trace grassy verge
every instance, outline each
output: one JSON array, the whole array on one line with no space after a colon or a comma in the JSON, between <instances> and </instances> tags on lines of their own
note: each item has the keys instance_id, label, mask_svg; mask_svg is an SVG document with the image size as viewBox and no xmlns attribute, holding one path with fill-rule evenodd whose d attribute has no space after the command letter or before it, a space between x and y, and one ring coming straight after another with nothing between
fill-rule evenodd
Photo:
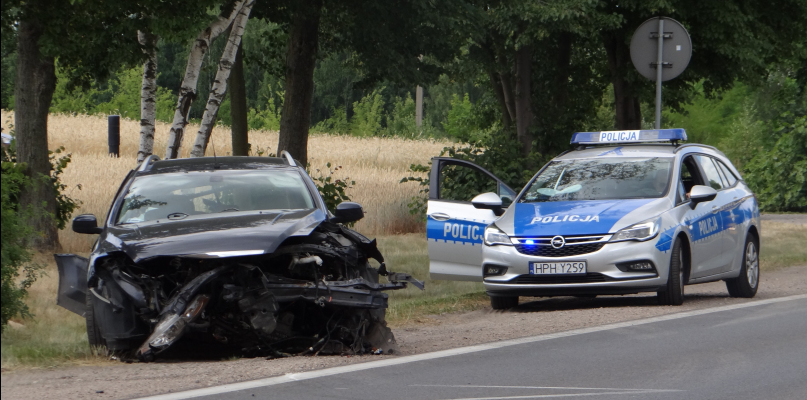
<instances>
[{"instance_id":1,"label":"grassy verge","mask_svg":"<svg viewBox=\"0 0 807 400\"><path fill-rule=\"evenodd\" d=\"M83 319L57 306L55 300L58 278L55 265L49 257L41 257L38 261L48 263L47 275L36 282L29 292L28 304L35 318L23 320L15 319L13 326L8 326L2 336L2 368L7 369L110 363L105 357L99 357L88 347L85 328ZM387 317L391 326L398 327L429 323L428 315L470 311L487 307L489 302L480 283L430 280L428 270L428 255L425 234L408 234L378 237L379 246L385 256L388 269L397 272L407 272L426 282L426 290L421 291L413 287L403 290L391 292ZM807 226L769 221L764 221L762 232L761 269L767 271L798 265L807 265Z\"/></svg>"}]
</instances>

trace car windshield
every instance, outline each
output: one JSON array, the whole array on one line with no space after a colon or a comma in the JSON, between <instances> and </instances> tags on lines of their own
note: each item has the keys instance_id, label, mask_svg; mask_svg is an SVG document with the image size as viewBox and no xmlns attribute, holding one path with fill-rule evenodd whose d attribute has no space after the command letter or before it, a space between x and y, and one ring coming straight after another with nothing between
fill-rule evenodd
<instances>
[{"instance_id":1,"label":"car windshield","mask_svg":"<svg viewBox=\"0 0 807 400\"><path fill-rule=\"evenodd\" d=\"M634 198L658 198L665 194L669 183L672 158L600 158L596 159L587 159L552 161L535 179L519 202L523 203L580 200L627 199Z\"/></svg>"},{"instance_id":2,"label":"car windshield","mask_svg":"<svg viewBox=\"0 0 807 400\"><path fill-rule=\"evenodd\" d=\"M312 197L298 171L268 170L218 170L171 173L143 176L136 178L126 194L117 219L117 224L136 223L161 219L180 219L193 215L240 211L271 210L297 210L314 208Z\"/></svg>"}]
</instances>

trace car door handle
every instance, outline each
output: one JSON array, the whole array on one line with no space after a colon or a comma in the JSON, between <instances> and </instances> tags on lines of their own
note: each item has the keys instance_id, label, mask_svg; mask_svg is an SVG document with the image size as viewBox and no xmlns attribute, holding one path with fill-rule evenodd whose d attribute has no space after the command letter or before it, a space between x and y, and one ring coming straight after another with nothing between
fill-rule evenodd
<instances>
[{"instance_id":1,"label":"car door handle","mask_svg":"<svg viewBox=\"0 0 807 400\"><path fill-rule=\"evenodd\" d=\"M438 221L445 221L451 218L450 217L448 214L442 213L434 213L430 216L434 219Z\"/></svg>"},{"instance_id":2,"label":"car door handle","mask_svg":"<svg viewBox=\"0 0 807 400\"><path fill-rule=\"evenodd\" d=\"M712 213L717 213L719 209L717 206L713 206L712 209Z\"/></svg>"}]
</instances>

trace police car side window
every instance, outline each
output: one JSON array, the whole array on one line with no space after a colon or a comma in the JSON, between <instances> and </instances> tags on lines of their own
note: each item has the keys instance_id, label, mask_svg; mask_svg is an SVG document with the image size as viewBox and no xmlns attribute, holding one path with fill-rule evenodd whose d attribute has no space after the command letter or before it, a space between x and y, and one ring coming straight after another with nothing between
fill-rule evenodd
<instances>
[{"instance_id":1,"label":"police car side window","mask_svg":"<svg viewBox=\"0 0 807 400\"><path fill-rule=\"evenodd\" d=\"M706 180L711 187L716 190L720 190L723 189L723 184L721 179L720 174L712 161L711 157L698 155L695 156L705 175Z\"/></svg>"},{"instance_id":2,"label":"police car side window","mask_svg":"<svg viewBox=\"0 0 807 400\"><path fill-rule=\"evenodd\" d=\"M440 171L440 175L439 198L444 200L463 201L469 202L476 196L480 194L489 192L498 193L498 182L491 177L479 170L465 165L450 164L442 167Z\"/></svg>"},{"instance_id":3,"label":"police car side window","mask_svg":"<svg viewBox=\"0 0 807 400\"><path fill-rule=\"evenodd\" d=\"M694 185L703 185L703 179L702 179L698 168L692 156L688 156L683 160L681 168L681 182L684 187L685 194L689 193Z\"/></svg>"},{"instance_id":4,"label":"police car side window","mask_svg":"<svg viewBox=\"0 0 807 400\"><path fill-rule=\"evenodd\" d=\"M716 160L715 161L716 163L719 167L723 173L728 182L728 186L732 186L736 183L737 179L731 171L722 161Z\"/></svg>"}]
</instances>

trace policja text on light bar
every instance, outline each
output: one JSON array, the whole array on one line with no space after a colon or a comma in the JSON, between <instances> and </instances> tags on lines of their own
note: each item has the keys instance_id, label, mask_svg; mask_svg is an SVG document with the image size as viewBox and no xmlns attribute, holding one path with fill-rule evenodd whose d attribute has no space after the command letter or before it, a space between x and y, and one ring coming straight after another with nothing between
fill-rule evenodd
<instances>
[{"instance_id":1,"label":"policja text on light bar","mask_svg":"<svg viewBox=\"0 0 807 400\"><path fill-rule=\"evenodd\" d=\"M680 128L673 129L641 130L607 131L595 132L578 132L573 134L571 144L589 144L620 143L654 142L665 141L684 141L688 139L685 130Z\"/></svg>"}]
</instances>

